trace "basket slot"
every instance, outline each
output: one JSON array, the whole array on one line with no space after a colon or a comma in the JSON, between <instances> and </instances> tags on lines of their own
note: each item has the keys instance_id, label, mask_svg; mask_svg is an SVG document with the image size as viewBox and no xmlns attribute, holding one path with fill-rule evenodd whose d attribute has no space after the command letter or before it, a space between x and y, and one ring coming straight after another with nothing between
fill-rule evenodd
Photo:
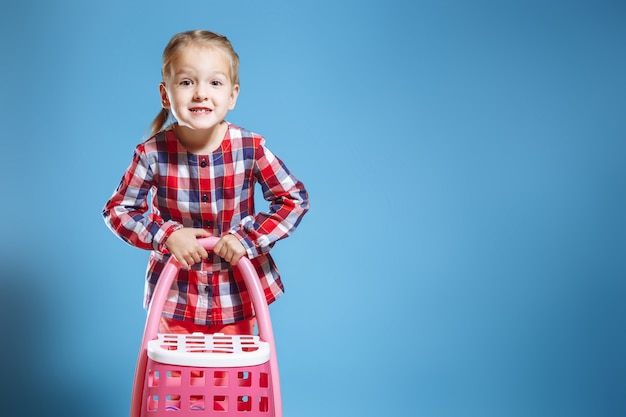
<instances>
[{"instance_id":1,"label":"basket slot","mask_svg":"<svg viewBox=\"0 0 626 417\"><path fill-rule=\"evenodd\" d=\"M147 409L148 413L155 413L161 411L171 412L188 410L194 412L207 410L207 401L205 395L193 395L189 397L187 401L183 401L180 395L170 395L166 396L162 399L156 395L151 397ZM257 411L263 413L269 412L269 398L266 396L261 396L255 399L251 396L245 395L239 395L236 399L235 408L237 412L250 412ZM213 402L208 404L208 410L223 412L228 412L230 405L230 397L226 395L215 395L211 397Z\"/></svg>"}]
</instances>

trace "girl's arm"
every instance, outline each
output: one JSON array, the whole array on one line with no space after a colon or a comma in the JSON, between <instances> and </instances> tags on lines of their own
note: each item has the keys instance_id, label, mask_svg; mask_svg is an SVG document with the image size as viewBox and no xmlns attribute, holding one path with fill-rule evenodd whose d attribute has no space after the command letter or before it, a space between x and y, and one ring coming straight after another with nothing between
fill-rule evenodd
<instances>
[{"instance_id":1,"label":"girl's arm","mask_svg":"<svg viewBox=\"0 0 626 417\"><path fill-rule=\"evenodd\" d=\"M268 211L245 217L230 233L237 235L246 250L249 257L253 258L262 253L268 253L275 242L288 236L294 231L309 208L308 194L304 186L288 169L283 162L264 146L264 140L256 149L255 177L261 186L264 199L270 203Z\"/></svg>"},{"instance_id":2,"label":"girl's arm","mask_svg":"<svg viewBox=\"0 0 626 417\"><path fill-rule=\"evenodd\" d=\"M118 187L103 209L103 216L106 224L116 235L129 244L144 249L161 251L165 249L164 244L167 238L175 231L183 227L179 224L171 221L165 221L157 214L148 212L147 198L153 183L154 172L142 145L139 145L136 149L131 163L124 175Z\"/></svg>"}]
</instances>

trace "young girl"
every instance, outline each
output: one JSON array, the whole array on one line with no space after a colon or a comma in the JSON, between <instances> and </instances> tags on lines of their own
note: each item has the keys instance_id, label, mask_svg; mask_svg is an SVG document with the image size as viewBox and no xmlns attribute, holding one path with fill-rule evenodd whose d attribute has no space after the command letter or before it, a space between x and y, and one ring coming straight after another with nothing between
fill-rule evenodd
<instances>
[{"instance_id":1,"label":"young girl","mask_svg":"<svg viewBox=\"0 0 626 417\"><path fill-rule=\"evenodd\" d=\"M120 238L134 246L151 251L147 270L144 305L148 305L158 278L169 256L173 256L182 266L166 301L160 327L161 333L189 333L200 331L206 333L253 334L254 321L251 300L237 271L233 267L244 254L249 257L259 276L269 304L283 293L284 288L275 265L269 253L275 242L290 235L296 228L309 207L308 196L304 186L266 146L264 138L225 121L226 114L234 108L240 90L238 74L239 58L226 37L207 31L190 31L174 35L164 50L160 91L162 110L152 124L152 136L135 148L134 156L118 187L102 211L106 224ZM268 212L254 213L254 185L260 183L264 198L270 203ZM196 239L213 235L221 238L209 255ZM176 120L167 126L171 116Z\"/></svg>"}]
</instances>

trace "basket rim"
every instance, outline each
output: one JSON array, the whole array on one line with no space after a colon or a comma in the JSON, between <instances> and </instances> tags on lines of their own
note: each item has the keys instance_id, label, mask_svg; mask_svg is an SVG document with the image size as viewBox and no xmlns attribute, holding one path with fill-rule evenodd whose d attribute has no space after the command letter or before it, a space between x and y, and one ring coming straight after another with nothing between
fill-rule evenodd
<instances>
[{"instance_id":1,"label":"basket rim","mask_svg":"<svg viewBox=\"0 0 626 417\"><path fill-rule=\"evenodd\" d=\"M221 333L209 334L198 333L186 334L168 334L158 334L157 339L148 342L147 351L148 357L154 361L172 365L206 367L234 367L259 365L269 361L270 357L270 344L261 340L259 336L253 335L230 335Z\"/></svg>"}]
</instances>

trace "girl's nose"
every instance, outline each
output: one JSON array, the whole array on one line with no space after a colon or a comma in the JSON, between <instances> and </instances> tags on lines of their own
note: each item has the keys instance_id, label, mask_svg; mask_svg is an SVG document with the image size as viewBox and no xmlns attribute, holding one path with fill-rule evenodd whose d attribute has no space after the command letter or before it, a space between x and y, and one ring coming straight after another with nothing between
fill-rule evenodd
<instances>
[{"instance_id":1,"label":"girl's nose","mask_svg":"<svg viewBox=\"0 0 626 417\"><path fill-rule=\"evenodd\" d=\"M205 87L201 86L203 85L198 85L198 86L195 91L195 95L194 99L198 101L203 101L208 100L208 94Z\"/></svg>"}]
</instances>

